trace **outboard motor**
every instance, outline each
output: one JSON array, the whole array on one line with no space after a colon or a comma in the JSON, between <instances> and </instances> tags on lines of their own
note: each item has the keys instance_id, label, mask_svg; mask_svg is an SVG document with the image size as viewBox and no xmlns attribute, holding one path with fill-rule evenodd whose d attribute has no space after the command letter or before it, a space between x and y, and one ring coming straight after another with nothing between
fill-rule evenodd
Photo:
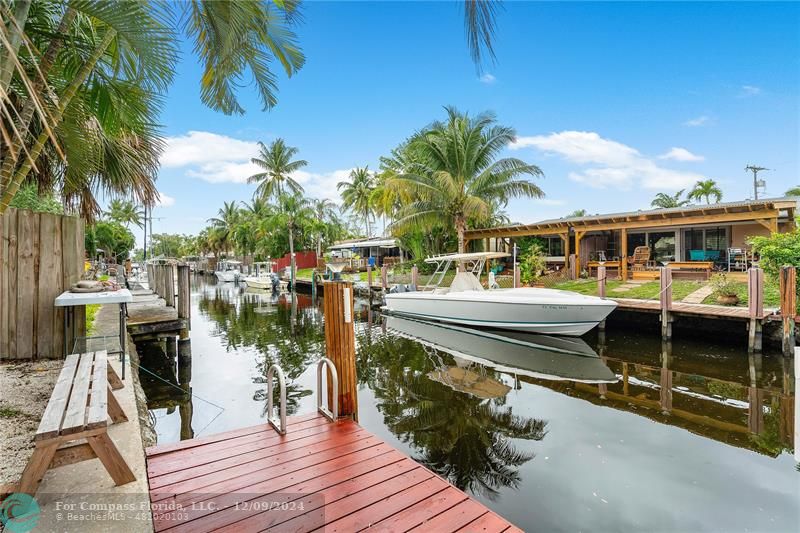
<instances>
[{"instance_id":1,"label":"outboard motor","mask_svg":"<svg viewBox=\"0 0 800 533\"><path fill-rule=\"evenodd\" d=\"M280 284L280 280L277 274L273 273L272 272L270 276L271 280L272 292L276 294L279 290Z\"/></svg>"}]
</instances>

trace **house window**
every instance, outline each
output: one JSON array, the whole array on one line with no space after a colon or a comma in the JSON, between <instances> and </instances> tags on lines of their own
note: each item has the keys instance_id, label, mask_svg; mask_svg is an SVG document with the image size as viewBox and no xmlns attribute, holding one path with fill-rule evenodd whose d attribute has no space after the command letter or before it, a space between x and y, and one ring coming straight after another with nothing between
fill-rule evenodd
<instances>
[{"instance_id":1,"label":"house window","mask_svg":"<svg viewBox=\"0 0 800 533\"><path fill-rule=\"evenodd\" d=\"M548 238L549 243L548 256L554 257L557 256L564 256L563 243L562 238L558 237L556 238Z\"/></svg>"},{"instance_id":2,"label":"house window","mask_svg":"<svg viewBox=\"0 0 800 533\"><path fill-rule=\"evenodd\" d=\"M712 228L692 229L684 230L683 236L684 240L683 246L685 251L685 260L718 260L721 256L724 260L726 250L728 246L728 235L727 228L723 227Z\"/></svg>"}]
</instances>

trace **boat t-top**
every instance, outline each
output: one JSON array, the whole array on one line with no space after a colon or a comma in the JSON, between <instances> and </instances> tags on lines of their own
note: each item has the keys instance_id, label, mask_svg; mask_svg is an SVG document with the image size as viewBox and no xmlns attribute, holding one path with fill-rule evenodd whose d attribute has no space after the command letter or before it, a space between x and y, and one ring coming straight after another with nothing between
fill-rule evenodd
<instances>
[{"instance_id":1,"label":"boat t-top","mask_svg":"<svg viewBox=\"0 0 800 533\"><path fill-rule=\"evenodd\" d=\"M243 280L247 287L258 289L273 289L273 279L278 277L272 273L272 262L256 262L252 265L255 271L252 275L244 277Z\"/></svg>"},{"instance_id":2,"label":"boat t-top","mask_svg":"<svg viewBox=\"0 0 800 533\"><path fill-rule=\"evenodd\" d=\"M220 262L215 274L215 275L220 282L236 282L240 276L240 268L241 262L233 260L225 260Z\"/></svg>"},{"instance_id":3,"label":"boat t-top","mask_svg":"<svg viewBox=\"0 0 800 533\"><path fill-rule=\"evenodd\" d=\"M476 327L487 327L546 334L577 336L586 333L607 317L618 305L612 300L584 295L570 291L542 288L484 289L478 278L487 260L509 257L508 253L496 252L479 252L475 253L448 254L429 257L425 262L438 265L428 284L419 290L386 294L385 311L418 319L430 320ZM457 265L457 271L449 287L441 287L446 275L453 265Z\"/></svg>"}]
</instances>

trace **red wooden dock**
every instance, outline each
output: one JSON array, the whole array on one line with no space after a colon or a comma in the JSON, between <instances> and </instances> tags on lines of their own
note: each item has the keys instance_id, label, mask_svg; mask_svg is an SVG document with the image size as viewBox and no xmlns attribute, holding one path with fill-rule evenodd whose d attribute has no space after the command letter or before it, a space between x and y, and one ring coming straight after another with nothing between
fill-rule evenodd
<instances>
[{"instance_id":1,"label":"red wooden dock","mask_svg":"<svg viewBox=\"0 0 800 533\"><path fill-rule=\"evenodd\" d=\"M147 467L155 531L233 531L358 531L369 528L381 531L443 531L495 532L520 530L435 474L387 444L349 419L333 423L318 413L289 418L286 435L281 436L269 425L260 425L193 440L153 447L147 450Z\"/></svg>"}]
</instances>

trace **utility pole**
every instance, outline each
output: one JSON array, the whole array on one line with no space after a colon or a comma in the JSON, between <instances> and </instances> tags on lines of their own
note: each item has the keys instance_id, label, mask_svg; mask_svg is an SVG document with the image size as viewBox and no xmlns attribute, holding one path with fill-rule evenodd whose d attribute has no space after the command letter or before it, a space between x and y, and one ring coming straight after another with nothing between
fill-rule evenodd
<instances>
[{"instance_id":1,"label":"utility pole","mask_svg":"<svg viewBox=\"0 0 800 533\"><path fill-rule=\"evenodd\" d=\"M745 167L745 171L751 171L753 174L754 199L754 200L758 200L758 184L759 184L757 176L758 172L762 171L769 170L768 168L756 166L757 165L749 165Z\"/></svg>"}]
</instances>

